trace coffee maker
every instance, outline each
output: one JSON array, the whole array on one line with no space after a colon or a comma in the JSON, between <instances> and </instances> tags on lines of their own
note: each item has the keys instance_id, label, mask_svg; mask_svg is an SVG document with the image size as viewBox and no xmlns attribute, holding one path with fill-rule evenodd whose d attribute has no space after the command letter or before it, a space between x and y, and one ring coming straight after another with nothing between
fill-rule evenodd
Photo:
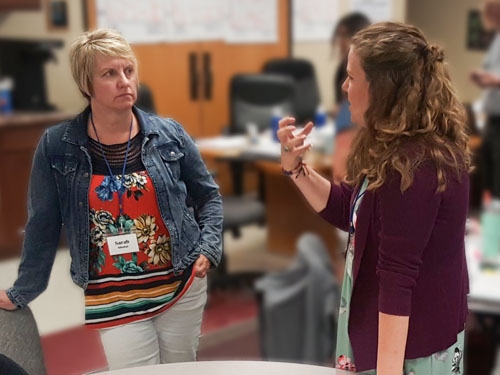
<instances>
[{"instance_id":1,"label":"coffee maker","mask_svg":"<svg viewBox=\"0 0 500 375\"><path fill-rule=\"evenodd\" d=\"M63 47L63 42L59 40L36 40L5 38L0 38L0 76L4 76L11 77L14 81L14 87L12 93L12 105L14 110L21 111L48 111L55 110L55 107L47 101L46 86L44 68L44 64L50 61L56 61L54 49Z\"/></svg>"}]
</instances>

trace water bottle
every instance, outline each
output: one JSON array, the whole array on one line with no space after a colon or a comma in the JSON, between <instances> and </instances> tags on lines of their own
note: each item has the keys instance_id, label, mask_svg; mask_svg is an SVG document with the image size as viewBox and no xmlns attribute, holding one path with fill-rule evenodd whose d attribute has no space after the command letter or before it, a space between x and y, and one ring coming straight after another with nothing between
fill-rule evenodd
<instances>
[{"instance_id":1,"label":"water bottle","mask_svg":"<svg viewBox=\"0 0 500 375\"><path fill-rule=\"evenodd\" d=\"M495 259L499 257L500 253L500 199L494 199L484 211L481 217L482 245L482 254L484 259Z\"/></svg>"},{"instance_id":2,"label":"water bottle","mask_svg":"<svg viewBox=\"0 0 500 375\"><path fill-rule=\"evenodd\" d=\"M275 142L279 142L278 135L277 137L277 132L279 128L279 122L283 116L283 112L281 108L282 107L274 107L271 114L271 118L270 121L272 138Z\"/></svg>"},{"instance_id":3,"label":"water bottle","mask_svg":"<svg viewBox=\"0 0 500 375\"><path fill-rule=\"evenodd\" d=\"M12 78L8 77L0 78L0 114L7 114L12 113L13 109L12 104L12 92L14 84Z\"/></svg>"},{"instance_id":4,"label":"water bottle","mask_svg":"<svg viewBox=\"0 0 500 375\"><path fill-rule=\"evenodd\" d=\"M327 116L326 112L322 106L320 105L319 105L316 110L315 115L315 126L318 128L320 128L324 126L327 122Z\"/></svg>"}]
</instances>

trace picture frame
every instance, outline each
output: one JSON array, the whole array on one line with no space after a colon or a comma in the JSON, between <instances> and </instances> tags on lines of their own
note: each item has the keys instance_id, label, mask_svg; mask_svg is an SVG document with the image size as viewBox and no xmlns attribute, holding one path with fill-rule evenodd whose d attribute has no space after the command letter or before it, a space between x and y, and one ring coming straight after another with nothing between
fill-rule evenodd
<instances>
[{"instance_id":1,"label":"picture frame","mask_svg":"<svg viewBox=\"0 0 500 375\"><path fill-rule=\"evenodd\" d=\"M68 11L68 0L46 0L45 6L46 10L47 18L47 26L49 30L54 31L63 30L67 30L69 26Z\"/></svg>"},{"instance_id":2,"label":"picture frame","mask_svg":"<svg viewBox=\"0 0 500 375\"><path fill-rule=\"evenodd\" d=\"M483 24L482 19L481 13L478 9L473 9L468 12L466 40L467 49L471 50L482 51L486 51L488 48L494 36L494 32L485 28Z\"/></svg>"}]
</instances>

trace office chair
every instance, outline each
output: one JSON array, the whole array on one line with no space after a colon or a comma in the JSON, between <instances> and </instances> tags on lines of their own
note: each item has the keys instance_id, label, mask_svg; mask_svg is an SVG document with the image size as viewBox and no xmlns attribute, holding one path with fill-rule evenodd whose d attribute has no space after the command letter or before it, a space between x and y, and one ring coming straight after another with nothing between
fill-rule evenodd
<instances>
[{"instance_id":1,"label":"office chair","mask_svg":"<svg viewBox=\"0 0 500 375\"><path fill-rule=\"evenodd\" d=\"M293 112L298 123L304 123L308 121L314 120L317 109L320 104L320 95L313 64L308 59L294 58L276 58L270 60L263 65L262 72L265 73L278 74L292 77L295 84L295 94L293 102Z\"/></svg>"},{"instance_id":2,"label":"office chair","mask_svg":"<svg viewBox=\"0 0 500 375\"><path fill-rule=\"evenodd\" d=\"M230 102L230 122L228 130L229 134L246 134L248 122L256 124L259 132L270 128L270 120L274 110L277 108L284 114L293 114L294 86L294 81L289 77L273 74L238 74L232 77L230 84L229 100Z\"/></svg>"},{"instance_id":3,"label":"office chair","mask_svg":"<svg viewBox=\"0 0 500 375\"><path fill-rule=\"evenodd\" d=\"M6 356L2 354L0 354L0 374L17 375L29 375L25 370L14 361Z\"/></svg>"},{"instance_id":4,"label":"office chair","mask_svg":"<svg viewBox=\"0 0 500 375\"><path fill-rule=\"evenodd\" d=\"M260 132L270 128L272 112L278 107L283 114L291 114L294 91L294 84L291 78L278 75L246 73L233 76L230 82L229 96L230 108L230 122L225 132L231 135L243 134L247 132L247 125L251 123L255 124ZM240 236L240 228L246 225L255 224L265 224L264 184L263 177L259 174L257 191L249 193L244 191L245 166L253 160L245 156L219 158L229 164L234 193L230 196L223 196L223 228L224 232L230 231L236 238ZM221 263L212 279L212 286L216 287L231 284L237 285L242 283L247 284L262 274L253 272L229 275L227 271L227 260L224 254Z\"/></svg>"},{"instance_id":5,"label":"office chair","mask_svg":"<svg viewBox=\"0 0 500 375\"><path fill-rule=\"evenodd\" d=\"M277 75L248 73L250 74L237 74L231 79L229 96L230 106L230 123L227 132L232 135L243 134L247 132L247 124L254 123L261 132L270 128L270 123L273 112L277 107L284 114L291 114L294 94L294 85L292 79ZM258 200L244 194L244 166L252 159L242 156L226 159L230 165L233 188L233 196L224 198L225 209L224 214L224 229L232 231L235 236L239 236L239 227L248 224L257 222L262 223L265 219L265 207L263 203L263 183L262 178L259 179Z\"/></svg>"},{"instance_id":6,"label":"office chair","mask_svg":"<svg viewBox=\"0 0 500 375\"><path fill-rule=\"evenodd\" d=\"M143 83L140 83L137 94L136 106L142 110L151 113L156 114L156 108L152 92L149 86Z\"/></svg>"},{"instance_id":7,"label":"office chair","mask_svg":"<svg viewBox=\"0 0 500 375\"><path fill-rule=\"evenodd\" d=\"M294 260L287 269L269 273L255 281L255 288L259 312L259 333L262 356L264 360L282 361L322 365L326 365L332 361L332 356L335 351L336 333L336 324L340 300L340 290L334 275L328 250L322 238L315 233L307 232L301 235L296 244L297 252Z\"/></svg>"},{"instance_id":8,"label":"office chair","mask_svg":"<svg viewBox=\"0 0 500 375\"><path fill-rule=\"evenodd\" d=\"M10 311L0 309L0 339L0 352L10 360L14 362L29 374L46 375L46 370L40 337L37 325L32 312L29 307L21 309ZM3 365L6 365L4 360Z\"/></svg>"}]
</instances>

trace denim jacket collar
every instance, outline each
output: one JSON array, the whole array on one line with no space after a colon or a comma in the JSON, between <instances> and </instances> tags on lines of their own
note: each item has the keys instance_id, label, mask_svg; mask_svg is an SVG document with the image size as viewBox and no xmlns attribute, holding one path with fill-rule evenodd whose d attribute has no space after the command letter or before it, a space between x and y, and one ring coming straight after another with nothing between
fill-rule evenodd
<instances>
[{"instance_id":1,"label":"denim jacket collar","mask_svg":"<svg viewBox=\"0 0 500 375\"><path fill-rule=\"evenodd\" d=\"M79 146L83 146L87 144L87 139L88 135L87 130L87 125L91 109L90 104L78 115L74 119L69 121L62 138L63 141ZM139 123L141 131L146 139L153 135L158 135L159 133L158 124L145 112L134 106L133 111Z\"/></svg>"}]
</instances>

